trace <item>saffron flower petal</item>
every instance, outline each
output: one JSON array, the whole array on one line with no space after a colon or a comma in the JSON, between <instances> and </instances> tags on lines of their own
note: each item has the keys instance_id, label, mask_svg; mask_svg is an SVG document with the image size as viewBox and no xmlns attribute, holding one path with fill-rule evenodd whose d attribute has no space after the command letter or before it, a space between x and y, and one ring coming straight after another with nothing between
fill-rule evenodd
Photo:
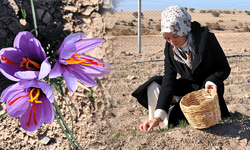
<instances>
[{"instance_id":1,"label":"saffron flower petal","mask_svg":"<svg viewBox=\"0 0 250 150\"><path fill-rule=\"evenodd\" d=\"M18 81L24 79L30 80L31 79L38 79L40 80L49 74L50 69L50 65L47 60L45 52L41 45L41 43L30 33L26 31L22 32L19 32L14 41L14 47L1 49L0 53L1 63L0 67L1 67L0 71L9 79L14 81Z\"/></svg>"},{"instance_id":2,"label":"saffron flower petal","mask_svg":"<svg viewBox=\"0 0 250 150\"><path fill-rule=\"evenodd\" d=\"M77 33L68 35L61 46L58 51L59 55L59 58L51 71L49 75L50 78L55 78L63 74L63 76L70 91L74 92L76 90L77 86L77 79L81 81L81 82L90 86L96 86L98 85L93 78L94 77L101 77L106 75L111 72L110 65L107 63L103 61L96 58L84 55L81 55L81 53L84 53L89 51L93 49L97 46L104 42L104 41L105 40L96 38L97 39L82 39L84 35L85 34Z\"/></svg>"},{"instance_id":3,"label":"saffron flower petal","mask_svg":"<svg viewBox=\"0 0 250 150\"><path fill-rule=\"evenodd\" d=\"M66 45L63 47L63 51L61 51L60 56L60 57L64 59L68 59L75 53L76 49L75 44L73 43L71 44Z\"/></svg>"},{"instance_id":4,"label":"saffron flower petal","mask_svg":"<svg viewBox=\"0 0 250 150\"><path fill-rule=\"evenodd\" d=\"M68 89L71 91L75 91L77 88L77 84L78 86L77 81L77 79L73 74L66 72L63 73L63 78L64 78Z\"/></svg>"},{"instance_id":5,"label":"saffron flower petal","mask_svg":"<svg viewBox=\"0 0 250 150\"><path fill-rule=\"evenodd\" d=\"M49 78L55 78L61 75L61 66L58 60L55 64L55 65L49 74Z\"/></svg>"},{"instance_id":6,"label":"saffron flower petal","mask_svg":"<svg viewBox=\"0 0 250 150\"><path fill-rule=\"evenodd\" d=\"M20 122L23 129L27 131L32 132L39 128L44 122L47 123L52 122L54 117L54 113L52 103L54 99L54 94L51 87L46 83L41 81L33 80L20 80L19 82L10 86L4 90L1 96L1 100L2 102L6 102L6 107L7 111L11 117L19 117Z\"/></svg>"},{"instance_id":7,"label":"saffron flower petal","mask_svg":"<svg viewBox=\"0 0 250 150\"><path fill-rule=\"evenodd\" d=\"M30 103L30 105L26 112L20 117L20 121L21 127L25 130L29 132L32 132L36 130L45 122L45 123L49 123L52 122L54 117L53 108L52 104L44 97L41 97L40 100L44 103L34 103L32 106Z\"/></svg>"},{"instance_id":8,"label":"saffron flower petal","mask_svg":"<svg viewBox=\"0 0 250 150\"><path fill-rule=\"evenodd\" d=\"M97 46L103 43L105 40L100 38L96 38L92 39L84 39L76 43L76 45L77 53L79 54L88 52L92 50Z\"/></svg>"},{"instance_id":9,"label":"saffron flower petal","mask_svg":"<svg viewBox=\"0 0 250 150\"><path fill-rule=\"evenodd\" d=\"M50 73L51 69L51 65L48 60L50 58L48 57L42 62L41 67L38 78L38 80L40 80L44 78Z\"/></svg>"}]
</instances>

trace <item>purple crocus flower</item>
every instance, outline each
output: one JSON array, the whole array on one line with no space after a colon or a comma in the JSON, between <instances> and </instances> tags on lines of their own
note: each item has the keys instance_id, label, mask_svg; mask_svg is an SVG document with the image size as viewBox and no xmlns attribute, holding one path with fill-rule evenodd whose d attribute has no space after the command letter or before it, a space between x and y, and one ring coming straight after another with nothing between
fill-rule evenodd
<instances>
[{"instance_id":1,"label":"purple crocus flower","mask_svg":"<svg viewBox=\"0 0 250 150\"><path fill-rule=\"evenodd\" d=\"M52 88L46 83L41 81L33 80L20 80L19 82L10 86L4 90L1 96L1 102L6 102L6 107L8 114L12 117L19 117L20 123L23 129L27 131L32 132L36 130L45 122L45 123L49 123L53 121L54 117L54 113L53 109L52 102L54 102L54 94Z\"/></svg>"},{"instance_id":2,"label":"purple crocus flower","mask_svg":"<svg viewBox=\"0 0 250 150\"><path fill-rule=\"evenodd\" d=\"M85 36L84 35L83 33L76 33L70 35L66 37L58 51L59 55L59 58L55 64L49 75L50 78L55 78L61 75L62 75L66 82L66 84L69 90L73 92L77 89L77 79L78 79L83 83L90 86L96 86L98 85L92 77L101 77L106 75L111 72L110 66L109 64L103 61L96 58L85 55L80 55L83 53L89 52L97 46L104 42L104 40L102 39L97 38L91 39L81 39Z\"/></svg>"},{"instance_id":3,"label":"purple crocus flower","mask_svg":"<svg viewBox=\"0 0 250 150\"><path fill-rule=\"evenodd\" d=\"M0 53L1 59L0 69L1 73L7 77L9 79L13 81L18 81L22 79L28 79L26 80L35 79L42 79L48 75L51 69L51 66L46 57L45 51L44 50L41 45L41 43L29 32L25 31L23 32L19 32L14 41L14 47L5 48L1 49ZM44 70L42 71L39 70Z\"/></svg>"}]
</instances>

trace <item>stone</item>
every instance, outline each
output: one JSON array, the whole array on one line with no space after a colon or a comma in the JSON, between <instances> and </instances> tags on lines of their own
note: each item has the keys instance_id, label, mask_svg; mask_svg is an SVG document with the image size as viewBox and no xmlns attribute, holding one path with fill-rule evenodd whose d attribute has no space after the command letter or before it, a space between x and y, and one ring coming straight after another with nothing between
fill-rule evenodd
<instances>
[{"instance_id":1,"label":"stone","mask_svg":"<svg viewBox=\"0 0 250 150\"><path fill-rule=\"evenodd\" d=\"M17 15L19 10L19 9L17 4L16 4L15 0L8 0L9 2L9 4L15 12Z\"/></svg>"},{"instance_id":2,"label":"stone","mask_svg":"<svg viewBox=\"0 0 250 150\"><path fill-rule=\"evenodd\" d=\"M104 16L105 28L112 29L114 28L115 24L116 23L118 19L111 14L110 12L106 12Z\"/></svg>"},{"instance_id":3,"label":"stone","mask_svg":"<svg viewBox=\"0 0 250 150\"><path fill-rule=\"evenodd\" d=\"M36 15L37 19L36 17L37 21L41 20L43 15L45 11L44 9L36 9Z\"/></svg>"},{"instance_id":4,"label":"stone","mask_svg":"<svg viewBox=\"0 0 250 150\"><path fill-rule=\"evenodd\" d=\"M17 22L12 22L12 23L8 25L9 29L11 30L14 35L16 35L19 31L19 26L15 23Z\"/></svg>"},{"instance_id":5,"label":"stone","mask_svg":"<svg viewBox=\"0 0 250 150\"><path fill-rule=\"evenodd\" d=\"M90 6L86 6L88 7L84 10L85 11L81 13L84 14L82 15L89 16L95 8Z\"/></svg>"},{"instance_id":6,"label":"stone","mask_svg":"<svg viewBox=\"0 0 250 150\"><path fill-rule=\"evenodd\" d=\"M42 137L39 141L43 144L45 145L48 144L49 140L50 142L50 138L46 136Z\"/></svg>"},{"instance_id":7,"label":"stone","mask_svg":"<svg viewBox=\"0 0 250 150\"><path fill-rule=\"evenodd\" d=\"M96 30L101 32L102 31L104 26L103 27L103 23L102 18L93 18L92 20L93 24L92 24L94 29L96 29Z\"/></svg>"},{"instance_id":8,"label":"stone","mask_svg":"<svg viewBox=\"0 0 250 150\"><path fill-rule=\"evenodd\" d=\"M42 23L49 24L52 20L53 19L49 12L46 12L46 13L43 17L42 21L44 22Z\"/></svg>"},{"instance_id":9,"label":"stone","mask_svg":"<svg viewBox=\"0 0 250 150\"><path fill-rule=\"evenodd\" d=\"M64 26L64 30L66 30L73 31L73 27L70 23L66 23Z\"/></svg>"},{"instance_id":10,"label":"stone","mask_svg":"<svg viewBox=\"0 0 250 150\"><path fill-rule=\"evenodd\" d=\"M55 8L53 6L50 10L50 14L54 14L55 12Z\"/></svg>"},{"instance_id":11,"label":"stone","mask_svg":"<svg viewBox=\"0 0 250 150\"><path fill-rule=\"evenodd\" d=\"M2 4L7 5L9 3L8 0L3 0Z\"/></svg>"},{"instance_id":12,"label":"stone","mask_svg":"<svg viewBox=\"0 0 250 150\"><path fill-rule=\"evenodd\" d=\"M77 12L77 7L73 6L66 6L65 5L64 10L72 12Z\"/></svg>"},{"instance_id":13,"label":"stone","mask_svg":"<svg viewBox=\"0 0 250 150\"><path fill-rule=\"evenodd\" d=\"M27 25L27 21L24 19L20 19L19 21L22 26L26 26Z\"/></svg>"},{"instance_id":14,"label":"stone","mask_svg":"<svg viewBox=\"0 0 250 150\"><path fill-rule=\"evenodd\" d=\"M7 34L5 30L4 29L0 29L0 38L6 38L7 36Z\"/></svg>"}]
</instances>

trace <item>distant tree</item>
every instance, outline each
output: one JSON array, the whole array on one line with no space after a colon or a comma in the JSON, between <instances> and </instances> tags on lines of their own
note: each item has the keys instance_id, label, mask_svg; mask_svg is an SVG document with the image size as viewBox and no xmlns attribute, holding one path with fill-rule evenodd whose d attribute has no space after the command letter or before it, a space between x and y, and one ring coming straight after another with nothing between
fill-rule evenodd
<instances>
[{"instance_id":1,"label":"distant tree","mask_svg":"<svg viewBox=\"0 0 250 150\"><path fill-rule=\"evenodd\" d=\"M200 13L206 13L206 10L200 10Z\"/></svg>"},{"instance_id":2,"label":"distant tree","mask_svg":"<svg viewBox=\"0 0 250 150\"><path fill-rule=\"evenodd\" d=\"M138 18L138 12L133 12L133 16L136 18ZM141 13L141 18L143 19L144 16L142 12Z\"/></svg>"},{"instance_id":3,"label":"distant tree","mask_svg":"<svg viewBox=\"0 0 250 150\"><path fill-rule=\"evenodd\" d=\"M196 8L189 8L189 9L192 13L195 9Z\"/></svg>"},{"instance_id":4,"label":"distant tree","mask_svg":"<svg viewBox=\"0 0 250 150\"><path fill-rule=\"evenodd\" d=\"M245 32L250 32L250 28L246 25L244 29Z\"/></svg>"},{"instance_id":5,"label":"distant tree","mask_svg":"<svg viewBox=\"0 0 250 150\"><path fill-rule=\"evenodd\" d=\"M215 11L213 11L212 14L214 17L219 17L220 13Z\"/></svg>"},{"instance_id":6,"label":"distant tree","mask_svg":"<svg viewBox=\"0 0 250 150\"><path fill-rule=\"evenodd\" d=\"M131 22L130 23L129 21L128 26L136 26Z\"/></svg>"},{"instance_id":7,"label":"distant tree","mask_svg":"<svg viewBox=\"0 0 250 150\"><path fill-rule=\"evenodd\" d=\"M160 23L156 25L155 28L157 31L161 31L161 24Z\"/></svg>"},{"instance_id":8,"label":"distant tree","mask_svg":"<svg viewBox=\"0 0 250 150\"><path fill-rule=\"evenodd\" d=\"M188 10L188 8L186 7L182 7L186 10Z\"/></svg>"}]
</instances>

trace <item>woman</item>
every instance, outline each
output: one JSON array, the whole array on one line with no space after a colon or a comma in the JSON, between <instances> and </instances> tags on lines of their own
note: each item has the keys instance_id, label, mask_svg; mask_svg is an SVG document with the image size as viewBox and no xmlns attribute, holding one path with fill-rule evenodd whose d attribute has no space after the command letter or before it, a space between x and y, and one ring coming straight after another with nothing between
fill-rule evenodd
<instances>
[{"instance_id":1,"label":"woman","mask_svg":"<svg viewBox=\"0 0 250 150\"><path fill-rule=\"evenodd\" d=\"M177 125L180 120L185 118L180 108L179 103L180 98L190 92L205 88L205 90L212 89L217 92L221 111L221 117L230 117L223 95L224 93L224 86L223 82L229 75L231 70L224 53L214 34L209 32L208 27L201 27L198 22L191 22L191 17L185 9L178 6L170 6L162 12L161 27L161 34L166 41L164 53L165 55L165 71L164 76L157 76L152 78L141 86L131 94L136 97L139 103L149 109L149 119L140 125L140 131L151 131L154 127L158 126L160 122L164 122L165 126L172 124ZM170 108L170 106L174 96L175 96L178 102ZM181 78L177 79L177 73L181 75Z\"/></svg>"}]
</instances>

